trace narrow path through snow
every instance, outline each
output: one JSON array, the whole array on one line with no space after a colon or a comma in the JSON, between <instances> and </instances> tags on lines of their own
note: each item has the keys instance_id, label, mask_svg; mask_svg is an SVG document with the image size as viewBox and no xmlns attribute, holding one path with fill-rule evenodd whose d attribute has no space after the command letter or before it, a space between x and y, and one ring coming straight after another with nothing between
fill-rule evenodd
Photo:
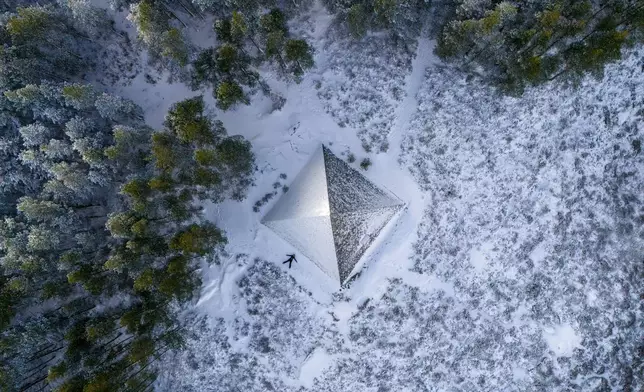
<instances>
[{"instance_id":1,"label":"narrow path through snow","mask_svg":"<svg viewBox=\"0 0 644 392\"><path fill-rule=\"evenodd\" d=\"M427 68L439 61L434 54L435 41L423 36L418 40L418 45L416 55L412 62L412 72L407 76L405 85L406 91L406 96L402 103L398 108L396 118L396 122L392 133L389 138L390 144L393 147L391 152L396 156L399 154L403 131L407 129L410 121L417 108L417 94L424 79Z\"/></svg>"}]
</instances>

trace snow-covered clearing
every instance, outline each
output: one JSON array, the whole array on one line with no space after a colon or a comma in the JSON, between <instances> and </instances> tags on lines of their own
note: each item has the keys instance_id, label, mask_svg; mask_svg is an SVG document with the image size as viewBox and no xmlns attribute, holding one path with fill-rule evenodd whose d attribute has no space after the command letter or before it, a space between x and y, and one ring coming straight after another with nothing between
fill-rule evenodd
<instances>
[{"instance_id":1,"label":"snow-covered clearing","mask_svg":"<svg viewBox=\"0 0 644 392\"><path fill-rule=\"evenodd\" d=\"M642 52L633 51L624 61L609 67L602 82L587 78L577 90L554 85L527 91L522 98L503 97L481 83L440 64L432 54L432 41L420 39L415 53L391 47L386 38L374 35L356 43L344 41L328 31L332 18L317 4L298 26L315 43L317 67L299 84L287 84L264 72L271 88L288 99L282 110L271 112L272 100L257 94L252 105L217 114L230 133L243 135L253 142L258 168L255 184L245 201L206 206L206 215L227 231L230 244L220 263L204 269L204 286L186 352L165 359L158 390L179 391L619 391L639 376L634 371L644 330L641 303L644 244L644 157L642 153L644 92ZM290 271L281 262L293 248L258 223L322 142L341 158L352 152L358 160L369 155L374 164L364 174L375 183L396 193L407 205L364 258L364 268L348 288L336 292L328 277L302 256ZM143 106L149 125L160 127L169 105L197 93L182 84L147 84L142 73L126 86L114 86L114 90ZM203 92L207 102L215 108L210 92ZM367 155L363 148L386 151ZM254 203L270 194L257 210Z\"/></svg>"}]
</instances>

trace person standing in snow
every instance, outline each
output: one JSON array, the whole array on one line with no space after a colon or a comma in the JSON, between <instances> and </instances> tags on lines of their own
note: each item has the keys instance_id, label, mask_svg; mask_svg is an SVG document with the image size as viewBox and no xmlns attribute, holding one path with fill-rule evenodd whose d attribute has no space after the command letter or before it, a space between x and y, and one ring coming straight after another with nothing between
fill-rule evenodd
<instances>
[{"instance_id":1,"label":"person standing in snow","mask_svg":"<svg viewBox=\"0 0 644 392\"><path fill-rule=\"evenodd\" d=\"M295 254L288 254L286 255L290 257L282 263L284 264L289 263L289 269L291 268L292 264L293 261L297 262L297 260L295 256Z\"/></svg>"}]
</instances>

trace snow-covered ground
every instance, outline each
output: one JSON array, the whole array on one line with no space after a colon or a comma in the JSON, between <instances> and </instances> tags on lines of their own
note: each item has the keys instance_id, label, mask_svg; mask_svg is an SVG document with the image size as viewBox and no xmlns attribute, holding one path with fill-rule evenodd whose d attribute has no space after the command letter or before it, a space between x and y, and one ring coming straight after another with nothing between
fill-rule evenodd
<instances>
[{"instance_id":1,"label":"snow-covered ground","mask_svg":"<svg viewBox=\"0 0 644 392\"><path fill-rule=\"evenodd\" d=\"M389 39L374 34L360 43L347 43L328 31L333 19L318 4L297 27L315 43L317 67L299 84L287 84L264 72L272 89L288 99L281 111L272 111L272 100L258 94L251 105L218 115L231 134L241 134L253 142L258 167L255 184L245 201L206 206L206 215L227 231L230 244L219 263L204 269L204 289L193 313L187 350L164 358L158 391L621 391L643 388L642 364L644 269L644 178L644 85L642 51L630 53L622 62L608 67L604 80L586 79L578 89L551 86L530 90L521 98L509 98L441 64L432 54L433 43L422 38L414 48L391 49ZM345 290L337 290L328 277L302 256L291 270L280 263L293 249L259 222L322 142L338 156L356 155L355 167L367 155L374 163L364 175L399 196L407 205L364 258L364 268ZM114 85L114 90L143 106L149 125L160 127L170 104L197 94L183 84L147 83L141 73L128 85ZM215 108L210 92L203 92L208 103Z\"/></svg>"}]
</instances>

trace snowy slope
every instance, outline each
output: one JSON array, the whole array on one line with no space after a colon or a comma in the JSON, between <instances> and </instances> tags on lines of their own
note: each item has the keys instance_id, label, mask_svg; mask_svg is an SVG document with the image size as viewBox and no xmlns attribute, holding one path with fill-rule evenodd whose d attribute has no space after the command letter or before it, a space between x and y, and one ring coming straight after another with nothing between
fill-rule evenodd
<instances>
[{"instance_id":1,"label":"snowy slope","mask_svg":"<svg viewBox=\"0 0 644 392\"><path fill-rule=\"evenodd\" d=\"M273 112L271 99L256 95L252 106L218 114L230 133L243 135L253 142L259 170L247 200L206 206L206 215L227 231L230 245L220 263L204 269L204 287L186 352L165 356L158 391L621 391L643 387L637 350L644 338L641 302L644 246L644 155L642 151L644 94L641 51L608 68L603 81L585 80L578 90L551 86L528 91L522 98L509 98L440 64L431 54L433 42L423 39L411 49L391 49L386 38L373 35L358 43L348 43L327 32L332 18L317 4L297 27L315 42L317 67L299 84L286 84L264 71L272 89L288 99L282 110ZM364 258L365 268L347 289L338 292L330 279L303 257L289 270L280 263L293 249L259 222L322 142L341 158L351 151L359 160L367 155L362 146L389 151L370 156L374 164L364 175L398 195L407 205ZM141 74L128 85L113 88L143 106L149 124L159 127L170 104L196 94L181 84L147 84ZM213 108L210 92L203 92ZM203 30L194 35L209 38Z\"/></svg>"}]
</instances>

